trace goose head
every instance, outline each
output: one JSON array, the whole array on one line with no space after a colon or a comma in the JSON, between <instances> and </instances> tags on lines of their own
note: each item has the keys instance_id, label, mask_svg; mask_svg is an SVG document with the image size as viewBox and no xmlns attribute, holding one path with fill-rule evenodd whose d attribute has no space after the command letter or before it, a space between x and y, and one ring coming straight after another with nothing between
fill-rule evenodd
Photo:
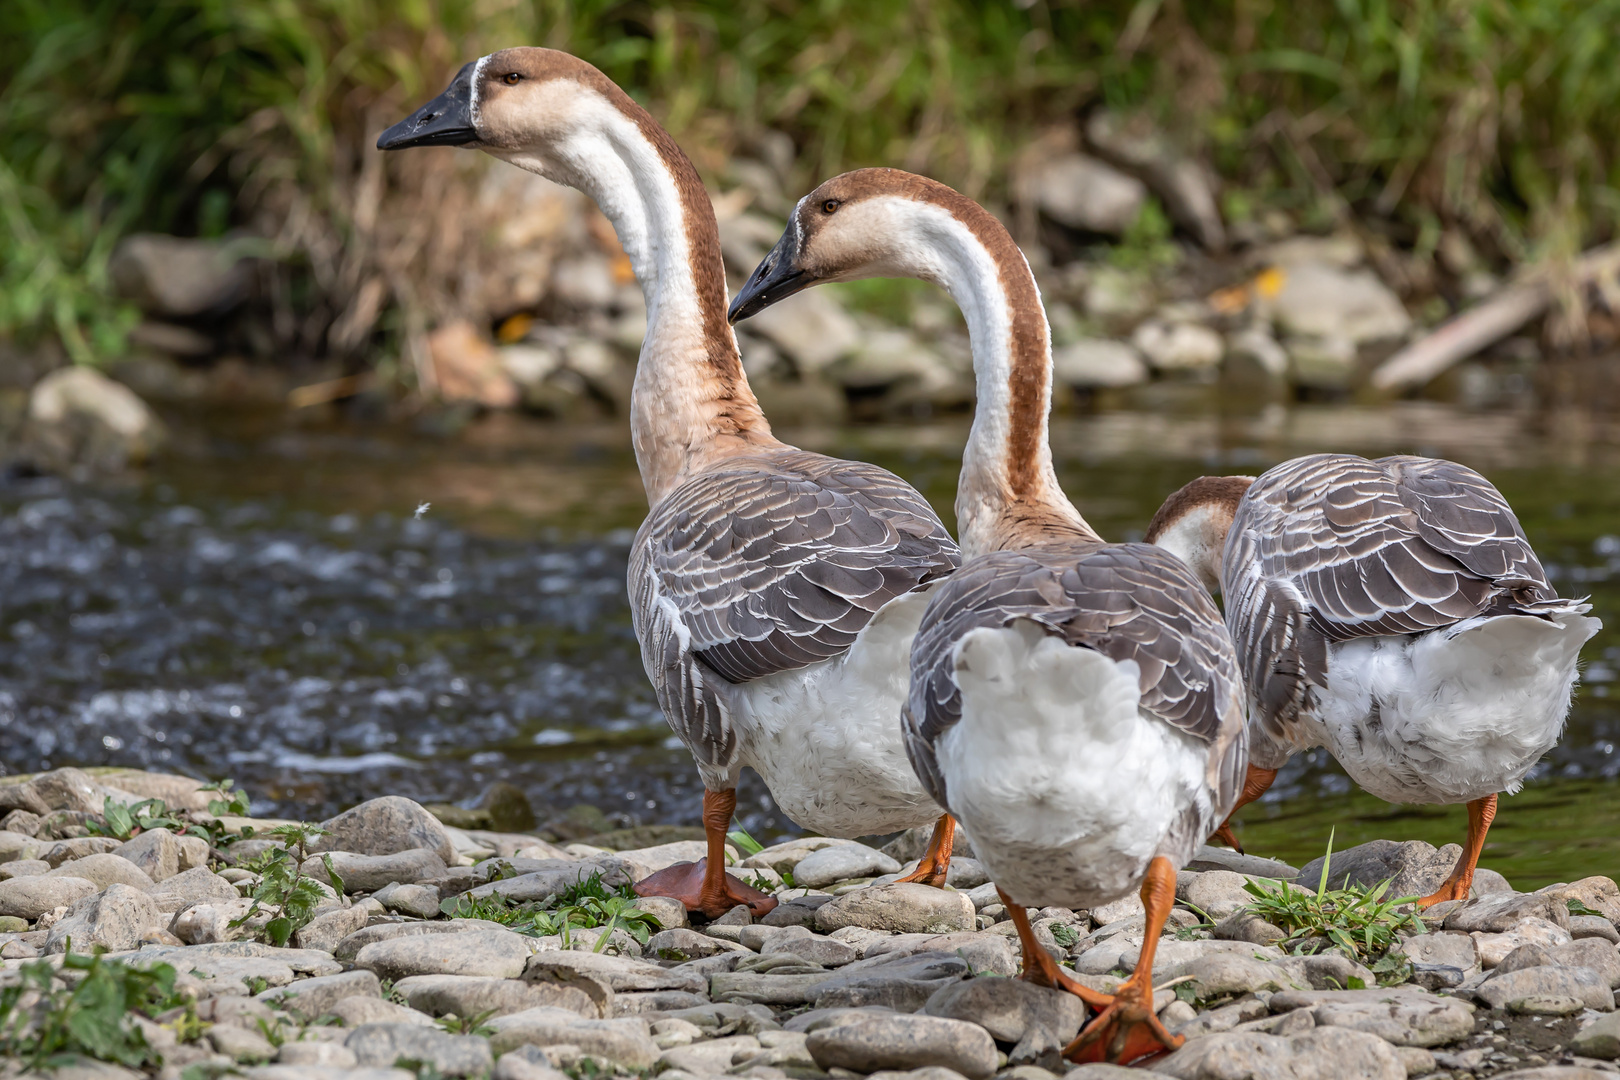
<instances>
[{"instance_id":1,"label":"goose head","mask_svg":"<svg viewBox=\"0 0 1620 1080\"><path fill-rule=\"evenodd\" d=\"M1225 545L1239 505L1255 478L1250 476L1235 475L1197 478L1166 499L1150 522L1144 540L1171 551L1190 567L1212 594L1220 591Z\"/></svg>"},{"instance_id":2,"label":"goose head","mask_svg":"<svg viewBox=\"0 0 1620 1080\"><path fill-rule=\"evenodd\" d=\"M535 47L518 47L501 50L464 65L442 93L381 134L376 145L380 150L401 150L415 147L450 146L481 150L562 183L580 187L580 143L612 124L646 128L651 119L615 84L589 63L561 51Z\"/></svg>"},{"instance_id":3,"label":"goose head","mask_svg":"<svg viewBox=\"0 0 1620 1080\"><path fill-rule=\"evenodd\" d=\"M798 202L778 243L754 271L732 303L728 315L733 324L816 284L873 277L914 277L942 284L946 270L939 247L951 244L949 225L966 226L982 239L998 244L1000 239L976 224L989 215L971 200L937 181L896 169L870 168L844 173L825 182Z\"/></svg>"}]
</instances>

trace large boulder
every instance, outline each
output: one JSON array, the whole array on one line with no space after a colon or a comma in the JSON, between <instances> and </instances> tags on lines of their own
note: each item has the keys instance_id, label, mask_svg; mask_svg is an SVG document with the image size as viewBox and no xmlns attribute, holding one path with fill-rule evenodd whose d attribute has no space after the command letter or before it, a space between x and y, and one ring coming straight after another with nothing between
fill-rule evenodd
<instances>
[{"instance_id":1,"label":"large boulder","mask_svg":"<svg viewBox=\"0 0 1620 1080\"><path fill-rule=\"evenodd\" d=\"M1047 159L1020 179L1021 197L1031 200L1036 209L1059 224L1082 231L1120 236L1135 222L1147 199L1147 189L1141 181L1092 156L1077 151Z\"/></svg>"},{"instance_id":2,"label":"large boulder","mask_svg":"<svg viewBox=\"0 0 1620 1080\"><path fill-rule=\"evenodd\" d=\"M317 838L308 846L311 852L340 851L363 855L389 855L420 848L430 850L448 865L456 865L457 859L452 838L444 826L420 804L400 796L386 796L370 800L321 823L327 834Z\"/></svg>"},{"instance_id":3,"label":"large boulder","mask_svg":"<svg viewBox=\"0 0 1620 1080\"><path fill-rule=\"evenodd\" d=\"M30 395L23 440L25 455L39 467L57 470L79 465L115 470L150 459L167 439L163 426L151 409L130 389L87 367L75 366L54 371L36 384Z\"/></svg>"},{"instance_id":4,"label":"large boulder","mask_svg":"<svg viewBox=\"0 0 1620 1080\"><path fill-rule=\"evenodd\" d=\"M185 318L224 311L242 300L246 294L249 275L239 249L226 242L151 234L133 234L123 239L114 250L107 267L116 290L150 315Z\"/></svg>"}]
</instances>

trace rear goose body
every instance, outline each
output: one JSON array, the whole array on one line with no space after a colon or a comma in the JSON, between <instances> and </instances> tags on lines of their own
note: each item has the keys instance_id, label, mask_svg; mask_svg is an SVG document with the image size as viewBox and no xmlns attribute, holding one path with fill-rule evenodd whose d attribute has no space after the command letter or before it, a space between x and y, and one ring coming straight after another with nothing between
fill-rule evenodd
<instances>
[{"instance_id":1,"label":"rear goose body","mask_svg":"<svg viewBox=\"0 0 1620 1080\"><path fill-rule=\"evenodd\" d=\"M735 319L818 281L880 275L919 277L942 285L963 310L970 332L978 396L955 505L966 563L930 597L913 650L905 726L910 759L931 795L961 823L993 878L1021 935L1026 978L1068 989L1103 1011L1067 1050L1073 1059L1129 1061L1180 1044L1153 1018L1151 976L1155 943L1174 899L1175 873L1234 802L1246 757L1240 681L1229 639L1209 595L1181 561L1147 544L1105 544L1061 493L1046 440L1051 372L1049 333L1033 275L1005 229L981 207L941 184L894 170L868 168L830 180L800 203L780 243L754 273L731 309ZM1063 973L1034 939L1024 907L1058 904L1090 908L1139 889L1150 919L1138 969L1113 997L1092 991Z\"/></svg>"},{"instance_id":2,"label":"rear goose body","mask_svg":"<svg viewBox=\"0 0 1620 1080\"><path fill-rule=\"evenodd\" d=\"M1246 679L1250 703L1251 761L1240 806L1262 795L1290 755L1310 747L1326 746L1360 787L1392 803L1470 804L1468 845L1448 880L1422 904L1466 898L1500 791L1516 792L1526 772L1558 741L1568 711L1580 647L1600 627L1583 602L1558 598L1509 505L1484 476L1451 461L1407 456L1373 459L1322 453L1285 462L1259 477L1200 478L1168 499L1150 526L1148 539L1175 552L1226 597L1226 618ZM1237 845L1225 826L1221 838Z\"/></svg>"},{"instance_id":3,"label":"rear goose body","mask_svg":"<svg viewBox=\"0 0 1620 1080\"><path fill-rule=\"evenodd\" d=\"M725 832L735 807L735 786L745 764L760 773L784 813L808 830L844 837L897 831L936 821L941 813L909 768L898 724L911 641L931 585L958 567L959 550L921 494L884 469L803 451L776 440L749 387L726 315L726 286L713 207L691 163L645 110L590 64L554 50L516 47L465 65L445 93L381 136L379 148L450 144L476 148L590 195L613 224L647 297L648 325L632 394L632 438L651 509L634 542L628 576L633 621L645 667L666 717L695 758L703 781L708 860L670 868L637 885L644 894L672 895L714 917L743 902L762 915L775 901L723 873ZM943 824L939 859L919 868L919 877L943 883L949 827Z\"/></svg>"}]
</instances>

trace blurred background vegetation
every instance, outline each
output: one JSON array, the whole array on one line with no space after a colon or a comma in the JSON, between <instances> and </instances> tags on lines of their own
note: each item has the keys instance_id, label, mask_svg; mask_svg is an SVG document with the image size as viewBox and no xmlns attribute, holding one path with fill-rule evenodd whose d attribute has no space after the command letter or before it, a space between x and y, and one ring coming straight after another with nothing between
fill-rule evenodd
<instances>
[{"instance_id":1,"label":"blurred background vegetation","mask_svg":"<svg viewBox=\"0 0 1620 1080\"><path fill-rule=\"evenodd\" d=\"M1620 0L1038 0L986 5L965 0L674 0L9 0L0 6L0 334L24 343L53 336L81 363L116 355L137 316L112 298L106 262L119 237L134 230L216 237L241 228L272 245L304 321L285 336L311 350L342 348L329 331L358 306L382 309L366 326L397 335L425 286L403 270L423 237L379 222L442 191L452 155L406 155L383 164L371 148L376 132L438 89L461 62L501 46L531 42L566 49L594 62L650 108L713 178L733 152L774 131L792 138L798 190L847 167L884 163L929 173L991 202L1006 200L1011 163L1044 128L1098 105L1145 111L1221 173L1228 221L1280 206L1309 228L1355 218L1423 259L1446 229L1462 229L1497 266L1567 257L1615 232L1620 111Z\"/></svg>"}]
</instances>

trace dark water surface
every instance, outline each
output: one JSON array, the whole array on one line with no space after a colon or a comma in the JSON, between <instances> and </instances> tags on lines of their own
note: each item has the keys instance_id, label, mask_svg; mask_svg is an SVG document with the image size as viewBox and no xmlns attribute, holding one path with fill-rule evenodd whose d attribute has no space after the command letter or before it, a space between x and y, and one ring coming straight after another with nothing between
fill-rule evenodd
<instances>
[{"instance_id":1,"label":"dark water surface","mask_svg":"<svg viewBox=\"0 0 1620 1080\"><path fill-rule=\"evenodd\" d=\"M45 478L0 484L0 763L13 774L64 765L127 765L238 779L252 793L256 812L315 818L379 793L469 803L496 778L523 786L543 816L587 802L626 822L697 822L699 785L687 754L665 727L638 661L623 588L628 541L646 508L622 428L562 427L497 416L446 440L389 429L325 426L278 415L180 419L180 451L147 473L121 483L85 487ZM1520 795L1504 800L1484 861L1523 887L1620 870L1620 685L1620 449L1558 418L1415 403L1375 410L1346 406L1295 407L1236 417L1119 411L1055 421L1054 445L1064 486L1105 537L1136 539L1165 494L1200 473L1260 471L1278 460L1319 449L1439 454L1481 468L1509 497L1561 591L1589 595L1607 628L1585 650L1586 671L1567 734ZM1463 808L1395 808L1356 791L1332 761L1322 754L1290 765L1268 799L1242 815L1249 850L1302 862L1322 852L1333 829L1340 847L1378 836L1448 842L1463 836ZM933 500L948 522L965 421L781 433L808 448L875 461L909 479ZM761 838L794 831L751 776L740 794L744 823Z\"/></svg>"}]
</instances>

